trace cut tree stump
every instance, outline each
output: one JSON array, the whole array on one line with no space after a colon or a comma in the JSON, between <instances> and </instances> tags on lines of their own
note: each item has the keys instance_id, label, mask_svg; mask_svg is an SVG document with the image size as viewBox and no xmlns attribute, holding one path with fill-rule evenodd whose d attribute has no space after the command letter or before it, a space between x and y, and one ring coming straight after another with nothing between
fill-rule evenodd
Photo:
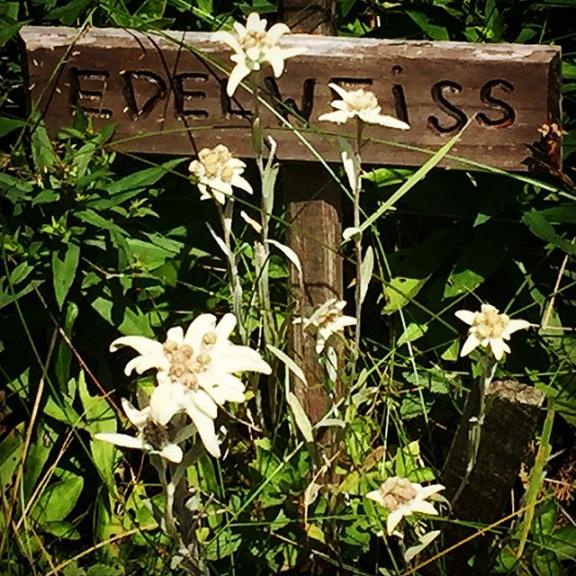
<instances>
[{"instance_id":1,"label":"cut tree stump","mask_svg":"<svg viewBox=\"0 0 576 576\"><path fill-rule=\"evenodd\" d=\"M482 430L477 462L466 484L451 511L451 517L456 518L461 522L478 524L482 526L491 524L502 518L530 444L534 438L545 395L532 387L511 380L493 381L487 393L485 421ZM453 498L465 474L468 458L470 418L478 414L479 393L477 387L471 391L444 470L440 481L446 486L445 496L449 501ZM445 558L447 574L454 575L471 574L467 563L470 558L487 547L490 542L490 534L477 537L448 553ZM479 529L446 522L443 526L444 548L449 547L473 535Z\"/></svg>"},{"instance_id":2,"label":"cut tree stump","mask_svg":"<svg viewBox=\"0 0 576 576\"><path fill-rule=\"evenodd\" d=\"M290 226L288 245L298 254L302 264L303 284L293 266L291 272L291 285L293 298L296 303L295 315L309 315L316 308L331 298L341 299L343 290L342 283L342 261L339 254L342 231L341 193L338 185L320 163L302 162L285 162L282 175L284 197L287 207L287 215ZM329 409L332 401L326 388L324 375L315 352L315 339L303 331L301 324L292 325L290 332L290 351L293 358L302 368L307 379L307 385L294 377L294 392L313 424L321 420ZM282 19L295 33L333 34L334 0L319 0L312 2L301 0L283 0L281 8ZM324 435L323 441L329 442L329 435ZM335 396L339 396L339 390L335 389Z\"/></svg>"}]
</instances>

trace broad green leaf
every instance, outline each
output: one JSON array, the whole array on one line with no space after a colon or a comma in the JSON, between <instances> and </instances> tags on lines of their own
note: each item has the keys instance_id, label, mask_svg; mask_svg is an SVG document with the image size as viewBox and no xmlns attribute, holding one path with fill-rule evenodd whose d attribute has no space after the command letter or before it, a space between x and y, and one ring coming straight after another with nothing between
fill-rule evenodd
<instances>
[{"instance_id":1,"label":"broad green leaf","mask_svg":"<svg viewBox=\"0 0 576 576\"><path fill-rule=\"evenodd\" d=\"M42 190L35 196L32 202L32 206L54 203L60 201L60 193L53 190Z\"/></svg>"},{"instance_id":2,"label":"broad green leaf","mask_svg":"<svg viewBox=\"0 0 576 576\"><path fill-rule=\"evenodd\" d=\"M42 523L42 528L48 533L61 539L72 540L79 540L81 536L79 531L70 522L64 521L47 521Z\"/></svg>"},{"instance_id":3,"label":"broad green leaf","mask_svg":"<svg viewBox=\"0 0 576 576\"><path fill-rule=\"evenodd\" d=\"M23 478L23 489L25 498L29 498L42 472L54 445L57 439L57 434L41 419L38 424L35 441L30 445L26 456L25 471Z\"/></svg>"},{"instance_id":4,"label":"broad green leaf","mask_svg":"<svg viewBox=\"0 0 576 576\"><path fill-rule=\"evenodd\" d=\"M428 330L428 324L419 324L412 321L406 328L400 337L397 342L397 346L401 346L407 343L415 341L423 336Z\"/></svg>"},{"instance_id":5,"label":"broad green leaf","mask_svg":"<svg viewBox=\"0 0 576 576\"><path fill-rule=\"evenodd\" d=\"M13 131L26 126L26 122L22 120L18 119L8 118L9 117L0 116L0 137L8 134Z\"/></svg>"},{"instance_id":6,"label":"broad green leaf","mask_svg":"<svg viewBox=\"0 0 576 576\"><path fill-rule=\"evenodd\" d=\"M407 10L406 13L422 30L430 39L438 41L448 41L450 38L448 31L445 27L433 24L430 19L425 13L412 10Z\"/></svg>"},{"instance_id":7,"label":"broad green leaf","mask_svg":"<svg viewBox=\"0 0 576 576\"><path fill-rule=\"evenodd\" d=\"M8 489L12 484L14 475L17 467L20 460L21 450L23 443L23 437L24 423L20 423L12 430L7 434L0 444L0 489L4 495L8 494Z\"/></svg>"},{"instance_id":8,"label":"broad green leaf","mask_svg":"<svg viewBox=\"0 0 576 576\"><path fill-rule=\"evenodd\" d=\"M115 414L110 404L104 397L97 395L91 396L88 390L85 379L84 372L81 372L78 381L78 390L84 411L83 417L88 429L92 436L97 433L102 432L116 432L117 426ZM116 455L116 450L115 446L107 442L93 439L89 442L93 461L102 479L106 484L111 492L115 493L114 470Z\"/></svg>"},{"instance_id":9,"label":"broad green leaf","mask_svg":"<svg viewBox=\"0 0 576 576\"><path fill-rule=\"evenodd\" d=\"M383 289L386 302L383 312L387 314L392 314L407 305L411 300L415 298L430 277L455 248L455 236L453 231L444 228L434 233L417 247L400 252L390 259L393 277L389 282L385 283Z\"/></svg>"},{"instance_id":10,"label":"broad green leaf","mask_svg":"<svg viewBox=\"0 0 576 576\"><path fill-rule=\"evenodd\" d=\"M535 210L532 210L524 214L523 220L532 233L554 247L559 248L567 254L573 257L576 256L576 245L565 239L556 232L548 220L539 212Z\"/></svg>"},{"instance_id":11,"label":"broad green leaf","mask_svg":"<svg viewBox=\"0 0 576 576\"><path fill-rule=\"evenodd\" d=\"M57 303L60 309L61 309L74 280L80 256L80 248L75 244L69 243L64 253L56 251L52 253L52 261L53 283Z\"/></svg>"},{"instance_id":12,"label":"broad green leaf","mask_svg":"<svg viewBox=\"0 0 576 576\"><path fill-rule=\"evenodd\" d=\"M91 303L92 307L106 320L112 325L116 327L121 333L128 335L136 335L148 337L154 337L154 333L151 327L149 316L144 313L126 299L117 299L114 303L106 297L101 296L94 299ZM121 313L121 317L117 321L115 313ZM132 308L127 307L132 305Z\"/></svg>"},{"instance_id":13,"label":"broad green leaf","mask_svg":"<svg viewBox=\"0 0 576 576\"><path fill-rule=\"evenodd\" d=\"M475 228L475 235L471 242L467 244L455 265L452 273L445 284L444 291L444 298L451 298L472 292L494 274L506 259L508 252L501 247L511 238L508 230L509 226L494 222L488 222Z\"/></svg>"},{"instance_id":14,"label":"broad green leaf","mask_svg":"<svg viewBox=\"0 0 576 576\"><path fill-rule=\"evenodd\" d=\"M65 306L64 319L62 329L68 338L68 342L62 336L59 340L56 353L55 366L55 370L59 385L60 390L64 390L66 385L70 381L71 375L70 370L73 354L71 349L73 330L79 311L77 304L69 300Z\"/></svg>"},{"instance_id":15,"label":"broad green leaf","mask_svg":"<svg viewBox=\"0 0 576 576\"><path fill-rule=\"evenodd\" d=\"M47 486L31 509L30 514L38 523L42 525L48 522L55 522L65 520L76 504L84 485L84 479L68 471L56 469L57 480Z\"/></svg>"},{"instance_id":16,"label":"broad green leaf","mask_svg":"<svg viewBox=\"0 0 576 576\"><path fill-rule=\"evenodd\" d=\"M240 546L242 542L242 534L234 533L229 529L225 529L220 531L216 537L209 541L206 547L206 555L208 560L213 561L219 560L233 554Z\"/></svg>"},{"instance_id":17,"label":"broad green leaf","mask_svg":"<svg viewBox=\"0 0 576 576\"><path fill-rule=\"evenodd\" d=\"M50 168L59 163L59 159L47 134L43 121L37 119L40 117L34 113L31 120L34 124L31 136L31 142L32 156L36 170L41 171Z\"/></svg>"}]
</instances>

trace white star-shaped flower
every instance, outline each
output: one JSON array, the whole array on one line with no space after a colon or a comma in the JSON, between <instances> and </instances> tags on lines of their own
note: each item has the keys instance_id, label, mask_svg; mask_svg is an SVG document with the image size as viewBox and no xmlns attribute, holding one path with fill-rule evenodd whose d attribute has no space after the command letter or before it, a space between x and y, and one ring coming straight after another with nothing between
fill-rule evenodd
<instances>
[{"instance_id":1,"label":"white star-shaped flower","mask_svg":"<svg viewBox=\"0 0 576 576\"><path fill-rule=\"evenodd\" d=\"M346 301L338 301L337 298L331 298L314 311L312 315L308 318L296 318L293 323L302 323L304 329L316 334L316 354L322 353L329 338L334 334L343 331L345 327L355 325L357 320L353 317L343 315L342 312L346 305Z\"/></svg>"},{"instance_id":2,"label":"white star-shaped flower","mask_svg":"<svg viewBox=\"0 0 576 576\"><path fill-rule=\"evenodd\" d=\"M244 383L234 374L249 371L271 374L271 368L261 357L259 353L246 346L238 346L229 341L229 337L237 324L234 314L225 314L217 324L215 316L203 313L193 321L185 332L181 327L170 328L164 343L140 336L129 336L116 339L111 346L112 352L125 345L134 349L140 354L128 362L125 369L127 376L134 370L140 374L150 369L156 369L159 385L153 392L150 399L150 407L155 419L162 424L167 424L175 413L186 412L195 425L202 440L210 454L218 457L220 452L214 426L218 406L228 402L244 402Z\"/></svg>"},{"instance_id":3,"label":"white star-shaped flower","mask_svg":"<svg viewBox=\"0 0 576 576\"><path fill-rule=\"evenodd\" d=\"M460 356L465 356L472 352L476 347L490 348L496 360L500 360L505 352L510 353L510 349L506 341L510 339L511 334L519 330L530 328L530 322L519 319L511 319L504 313L500 314L497 308L489 304L482 304L480 313L466 310L456 311L455 315L461 320L470 326L469 335L461 351Z\"/></svg>"},{"instance_id":4,"label":"white star-shaped flower","mask_svg":"<svg viewBox=\"0 0 576 576\"><path fill-rule=\"evenodd\" d=\"M286 24L280 23L274 25L266 32L267 21L263 19L256 13L251 13L248 17L245 26L237 22L233 23L234 32L217 31L212 35L212 39L226 44L234 50L231 60L236 64L230 75L227 85L227 94L231 97L242 80L248 76L253 71L260 70L263 64L269 64L272 68L276 78L280 77L283 72L286 59L303 53L302 49L294 48L284 49L276 45L282 36L290 32L289 28Z\"/></svg>"},{"instance_id":5,"label":"white star-shaped flower","mask_svg":"<svg viewBox=\"0 0 576 576\"><path fill-rule=\"evenodd\" d=\"M221 204L225 203L226 198L233 196L233 186L252 194L253 190L249 182L242 177L246 164L242 161L233 157L227 147L221 144L212 149L204 148L199 152L197 160L193 160L189 166L189 170L196 182L201 193L201 199L214 199Z\"/></svg>"},{"instance_id":6,"label":"white star-shaped flower","mask_svg":"<svg viewBox=\"0 0 576 576\"><path fill-rule=\"evenodd\" d=\"M121 402L125 413L129 420L138 430L136 437L124 434L112 433L101 433L95 434L95 438L101 440L109 442L122 447L135 448L143 450L152 454L158 454L167 460L177 463L181 462L183 455L182 449L174 442L170 438L167 430L165 424L161 423L154 418L153 412L150 406L146 407L142 410L138 410L127 400L122 398Z\"/></svg>"},{"instance_id":7,"label":"white star-shaped flower","mask_svg":"<svg viewBox=\"0 0 576 576\"><path fill-rule=\"evenodd\" d=\"M389 511L386 524L388 534L391 535L396 527L402 519L415 513L422 513L432 515L438 515L438 512L433 505L426 500L446 487L440 484L436 484L424 487L420 484L411 482L408 479L399 477L390 477L376 490L366 494L366 497L376 502Z\"/></svg>"},{"instance_id":8,"label":"white star-shaped flower","mask_svg":"<svg viewBox=\"0 0 576 576\"><path fill-rule=\"evenodd\" d=\"M371 124L375 124L387 127L404 130L410 129L410 125L391 116L381 114L381 108L375 95L373 92L360 89L348 91L333 82L328 85L340 96L341 100L332 101L331 106L337 110L335 111L323 114L319 118L320 121L327 121L342 124L353 118L357 118L366 123Z\"/></svg>"}]
</instances>

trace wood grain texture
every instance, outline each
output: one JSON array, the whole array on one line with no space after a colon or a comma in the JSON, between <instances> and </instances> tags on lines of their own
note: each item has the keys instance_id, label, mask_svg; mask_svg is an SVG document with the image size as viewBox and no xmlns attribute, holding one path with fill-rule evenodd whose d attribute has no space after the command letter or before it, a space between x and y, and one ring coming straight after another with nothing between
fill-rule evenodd
<instances>
[{"instance_id":1,"label":"wood grain texture","mask_svg":"<svg viewBox=\"0 0 576 576\"><path fill-rule=\"evenodd\" d=\"M454 150L454 155L508 170L526 170L527 146L538 140L538 127L545 123L560 122L560 48L547 46L414 42L292 34L285 37L281 46L305 49L305 54L286 61L286 72L276 80L269 69L264 71L269 107L264 120L266 130L279 142L278 153L281 160L314 160L316 152L329 161L339 161L335 135L350 134L351 128L318 121L320 115L331 110L330 103L336 97L327 84L334 81L347 89L366 88L376 92L384 113L407 119L412 129L401 131L372 126L365 132L371 141L362 152L366 162L397 165L418 165L428 157L430 150L436 150L458 131L468 118L474 119ZM24 27L20 33L26 45L31 97L44 115L51 133L70 123L77 106L94 118L96 126L113 121L116 125L115 142L118 148L131 151L190 154L205 146L224 142L239 156L250 156L250 93L240 88L232 101L225 96L226 70L230 70L229 49L210 40L210 34L169 32L162 36L118 29L89 29L83 32L71 28ZM307 30L327 30L331 13L329 2L322 0L315 11L312 3L295 3L287 16ZM301 139L291 133L287 125L299 127ZM453 160L454 167L467 167Z\"/></svg>"},{"instance_id":2,"label":"wood grain texture","mask_svg":"<svg viewBox=\"0 0 576 576\"><path fill-rule=\"evenodd\" d=\"M320 163L314 162L284 162L283 167L283 189L290 226L288 240L290 246L298 255L302 264L302 285L295 269L291 270L291 291L297 314L308 315L330 298L343 298L342 261L339 250L342 236L342 218L341 195L338 185ZM304 332L301 325L292 325L289 334L290 352L295 361L302 367L307 379L307 385L295 377L292 383L295 394L312 423L317 423L329 410L333 401L337 401L341 393L341 382L336 382L333 399L329 396L322 367L319 363L315 349L315 337ZM296 32L328 35L333 32L334 0L318 0L311 2L300 0L283 0L281 8L281 18ZM317 438L323 443L328 454L336 450L336 437L325 429Z\"/></svg>"},{"instance_id":3,"label":"wood grain texture","mask_svg":"<svg viewBox=\"0 0 576 576\"><path fill-rule=\"evenodd\" d=\"M489 525L502 517L511 497L511 493L530 445L534 438L545 397L543 393L531 387L512 380L494 381L487 392L485 421L481 434L481 441L476 464L465 487L451 512L451 517L459 519L459 523L445 523L443 531L444 549L474 534L478 529L465 526L466 522L479 526ZM470 419L478 410L478 391L475 387L470 394L444 470L440 480L446 487L445 495L449 500L453 497L465 475L468 460ZM470 569L467 564L470 557L489 545L490 535L486 533L483 537L474 539L450 553L445 559L449 574L466 574Z\"/></svg>"}]
</instances>

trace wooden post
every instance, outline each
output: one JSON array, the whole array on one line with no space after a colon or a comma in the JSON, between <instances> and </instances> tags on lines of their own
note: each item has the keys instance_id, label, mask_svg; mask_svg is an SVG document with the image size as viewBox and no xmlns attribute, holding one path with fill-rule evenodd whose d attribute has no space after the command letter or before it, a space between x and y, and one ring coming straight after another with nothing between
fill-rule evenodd
<instances>
[{"instance_id":1,"label":"wooden post","mask_svg":"<svg viewBox=\"0 0 576 576\"><path fill-rule=\"evenodd\" d=\"M293 297L296 302L296 314L303 312L307 315L330 298L341 299L343 290L342 271L342 262L339 252L342 232L341 215L341 194L338 186L319 163L290 162L284 164L282 175L283 189L290 229L288 243L298 255L302 264L303 276L302 285L295 269L291 269L291 284ZM294 392L312 423L318 422L327 412L331 403L325 383L325 378L315 352L315 338L304 332L301 324L291 326L290 339L291 355L303 369L307 380L307 385L294 377ZM283 0L281 7L283 21L295 32L332 35L335 0Z\"/></svg>"},{"instance_id":2,"label":"wooden post","mask_svg":"<svg viewBox=\"0 0 576 576\"><path fill-rule=\"evenodd\" d=\"M534 436L538 422L538 418L545 398L543 394L532 387L509 380L493 382L488 391L485 421L481 433L481 440L477 461L468 481L451 511L451 515L461 521L489 525L502 517L512 489L520 471L520 467L526 455L528 447ZM465 474L468 458L470 417L477 413L479 394L475 388L470 394L441 479L446 488L445 496L450 500L458 489ZM470 574L468 559L489 544L489 537L485 535L474 539L449 553L446 559L447 574ZM448 548L475 533L476 529L453 523L445 523L443 527L444 547Z\"/></svg>"}]
</instances>

